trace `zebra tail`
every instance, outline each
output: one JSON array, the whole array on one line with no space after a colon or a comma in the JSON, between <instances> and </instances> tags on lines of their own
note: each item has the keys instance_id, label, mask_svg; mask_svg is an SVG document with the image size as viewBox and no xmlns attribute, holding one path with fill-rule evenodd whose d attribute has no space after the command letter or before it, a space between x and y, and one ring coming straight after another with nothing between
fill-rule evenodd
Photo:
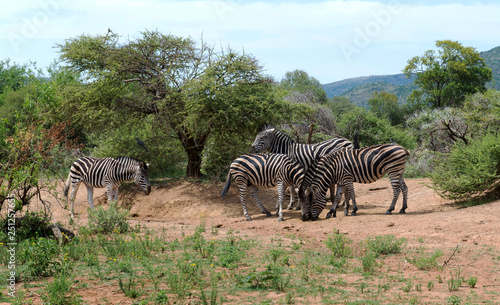
<instances>
[{"instance_id":1,"label":"zebra tail","mask_svg":"<svg viewBox=\"0 0 500 305\"><path fill-rule=\"evenodd\" d=\"M222 198L227 194L227 190L228 191L231 184L231 173L228 173L228 174L225 186L223 190L222 191L220 198Z\"/></svg>"},{"instance_id":2,"label":"zebra tail","mask_svg":"<svg viewBox=\"0 0 500 305\"><path fill-rule=\"evenodd\" d=\"M68 197L68 194L70 186L71 176L71 171L68 175L68 177L66 181L66 184L65 185L63 195L64 193L64 197Z\"/></svg>"}]
</instances>

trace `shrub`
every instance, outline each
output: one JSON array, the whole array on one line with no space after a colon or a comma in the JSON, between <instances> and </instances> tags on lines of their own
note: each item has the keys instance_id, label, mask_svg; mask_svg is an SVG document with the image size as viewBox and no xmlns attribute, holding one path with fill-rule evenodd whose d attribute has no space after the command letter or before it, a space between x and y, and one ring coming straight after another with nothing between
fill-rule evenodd
<instances>
[{"instance_id":1,"label":"shrub","mask_svg":"<svg viewBox=\"0 0 500 305\"><path fill-rule=\"evenodd\" d=\"M395 239L394 235L383 235L379 236L375 236L369 238L365 241L367 249L377 254L396 254L401 252L406 245L406 238Z\"/></svg>"},{"instance_id":2,"label":"shrub","mask_svg":"<svg viewBox=\"0 0 500 305\"><path fill-rule=\"evenodd\" d=\"M58 259L60 252L60 248L57 241L45 238L31 238L24 241L19 244L19 260L22 269L22 273L25 277L38 276L51 276L56 273L61 269L61 265Z\"/></svg>"},{"instance_id":3,"label":"shrub","mask_svg":"<svg viewBox=\"0 0 500 305\"><path fill-rule=\"evenodd\" d=\"M106 234L114 232L120 233L124 233L129 231L130 227L127 221L128 211L119 211L117 208L117 202L109 202L109 208L107 209L100 207L94 210L88 208L88 226L91 233L99 233Z\"/></svg>"},{"instance_id":4,"label":"shrub","mask_svg":"<svg viewBox=\"0 0 500 305\"><path fill-rule=\"evenodd\" d=\"M444 198L456 200L472 198L485 193L483 192L494 190L500 186L500 174L499 170L500 150L500 135L487 134L484 137L471 140L467 145L464 143L457 143L453 148L450 153L438 158L435 170L431 175L432 187Z\"/></svg>"},{"instance_id":5,"label":"shrub","mask_svg":"<svg viewBox=\"0 0 500 305\"><path fill-rule=\"evenodd\" d=\"M353 241L343 234L336 233L332 235L329 235L325 243L328 249L332 251L333 256L338 257L350 257L353 252L353 250L351 246L352 242Z\"/></svg>"},{"instance_id":6,"label":"shrub","mask_svg":"<svg viewBox=\"0 0 500 305\"><path fill-rule=\"evenodd\" d=\"M15 237L17 241L20 241L32 238L44 237L48 237L53 236L53 232L49 229L50 221L48 216L40 212L28 212L22 217L15 217ZM4 218L0 219L0 226L2 233L4 234L0 233L0 242L6 243L11 241L7 241L9 227L13 225L8 223L9 217Z\"/></svg>"},{"instance_id":7,"label":"shrub","mask_svg":"<svg viewBox=\"0 0 500 305\"><path fill-rule=\"evenodd\" d=\"M429 254L424 254L422 249L420 253L415 256L411 258L407 258L410 263L414 265L418 268L422 270L430 270L438 266L438 264L437 259L443 255L443 251L439 250L437 250Z\"/></svg>"}]
</instances>

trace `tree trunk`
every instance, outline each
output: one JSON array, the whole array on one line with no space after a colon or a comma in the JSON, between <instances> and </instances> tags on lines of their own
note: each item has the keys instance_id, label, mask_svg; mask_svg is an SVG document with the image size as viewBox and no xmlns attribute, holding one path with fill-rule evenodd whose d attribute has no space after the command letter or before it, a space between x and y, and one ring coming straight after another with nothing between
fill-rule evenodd
<instances>
[{"instance_id":1,"label":"tree trunk","mask_svg":"<svg viewBox=\"0 0 500 305\"><path fill-rule=\"evenodd\" d=\"M188 177L197 178L201 176L201 170L202 156L203 146L195 146L193 147L189 147L184 149L186 150L188 157L188 162L186 172L186 177Z\"/></svg>"},{"instance_id":2,"label":"tree trunk","mask_svg":"<svg viewBox=\"0 0 500 305\"><path fill-rule=\"evenodd\" d=\"M197 178L201 176L202 154L207 137L208 139L208 134L201 135L196 137L189 135L185 129L177 132L178 135L181 140L183 147L187 154L188 158L188 162L186 172L186 177Z\"/></svg>"}]
</instances>

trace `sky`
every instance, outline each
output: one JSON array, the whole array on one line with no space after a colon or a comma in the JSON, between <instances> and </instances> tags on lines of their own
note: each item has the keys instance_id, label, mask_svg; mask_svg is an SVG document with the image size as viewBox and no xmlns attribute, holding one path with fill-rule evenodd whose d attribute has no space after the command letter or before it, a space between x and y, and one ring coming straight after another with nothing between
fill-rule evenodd
<instances>
[{"instance_id":1,"label":"sky","mask_svg":"<svg viewBox=\"0 0 500 305\"><path fill-rule=\"evenodd\" d=\"M426 50L435 49L436 40L453 40L474 48L478 51L486 51L500 45L500 2L495 0L420 0L408 1L376 0L347 1L255 1L251 0L201 1L130 0L0 0L0 61L10 60L18 64L33 62L40 68L45 68L60 57L56 45L83 34L94 35L105 35L109 29L121 36L123 42L137 38L146 30L157 30L165 34L191 38L198 42L200 39L220 50L228 47L254 56L264 68L265 73L274 77L278 81L288 72L298 69L303 70L323 84L361 76L394 74L401 73L410 58L417 56L422 56Z\"/></svg>"}]
</instances>

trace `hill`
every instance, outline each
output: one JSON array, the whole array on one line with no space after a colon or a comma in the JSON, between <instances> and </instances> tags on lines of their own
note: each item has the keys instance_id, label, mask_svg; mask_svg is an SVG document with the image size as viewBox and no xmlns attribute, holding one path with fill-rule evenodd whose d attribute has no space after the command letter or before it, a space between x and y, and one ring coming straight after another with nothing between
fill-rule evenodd
<instances>
[{"instance_id":1,"label":"hill","mask_svg":"<svg viewBox=\"0 0 500 305\"><path fill-rule=\"evenodd\" d=\"M338 96L347 96L353 104L366 108L368 100L374 92L379 92L384 91L396 95L398 99L399 103L405 103L407 98L416 87L413 83L414 78L408 79L402 73L391 75L375 75L352 78L326 84L323 85L323 89L326 91L328 99ZM488 87L500 90L500 47L496 47L488 51L480 52L486 63L493 71L493 81L488 84Z\"/></svg>"},{"instance_id":2,"label":"hill","mask_svg":"<svg viewBox=\"0 0 500 305\"><path fill-rule=\"evenodd\" d=\"M489 85L490 88L494 88L495 89L500 90L500 46L484 52L479 52L485 61L489 68L491 68L493 73L493 80Z\"/></svg>"}]
</instances>

